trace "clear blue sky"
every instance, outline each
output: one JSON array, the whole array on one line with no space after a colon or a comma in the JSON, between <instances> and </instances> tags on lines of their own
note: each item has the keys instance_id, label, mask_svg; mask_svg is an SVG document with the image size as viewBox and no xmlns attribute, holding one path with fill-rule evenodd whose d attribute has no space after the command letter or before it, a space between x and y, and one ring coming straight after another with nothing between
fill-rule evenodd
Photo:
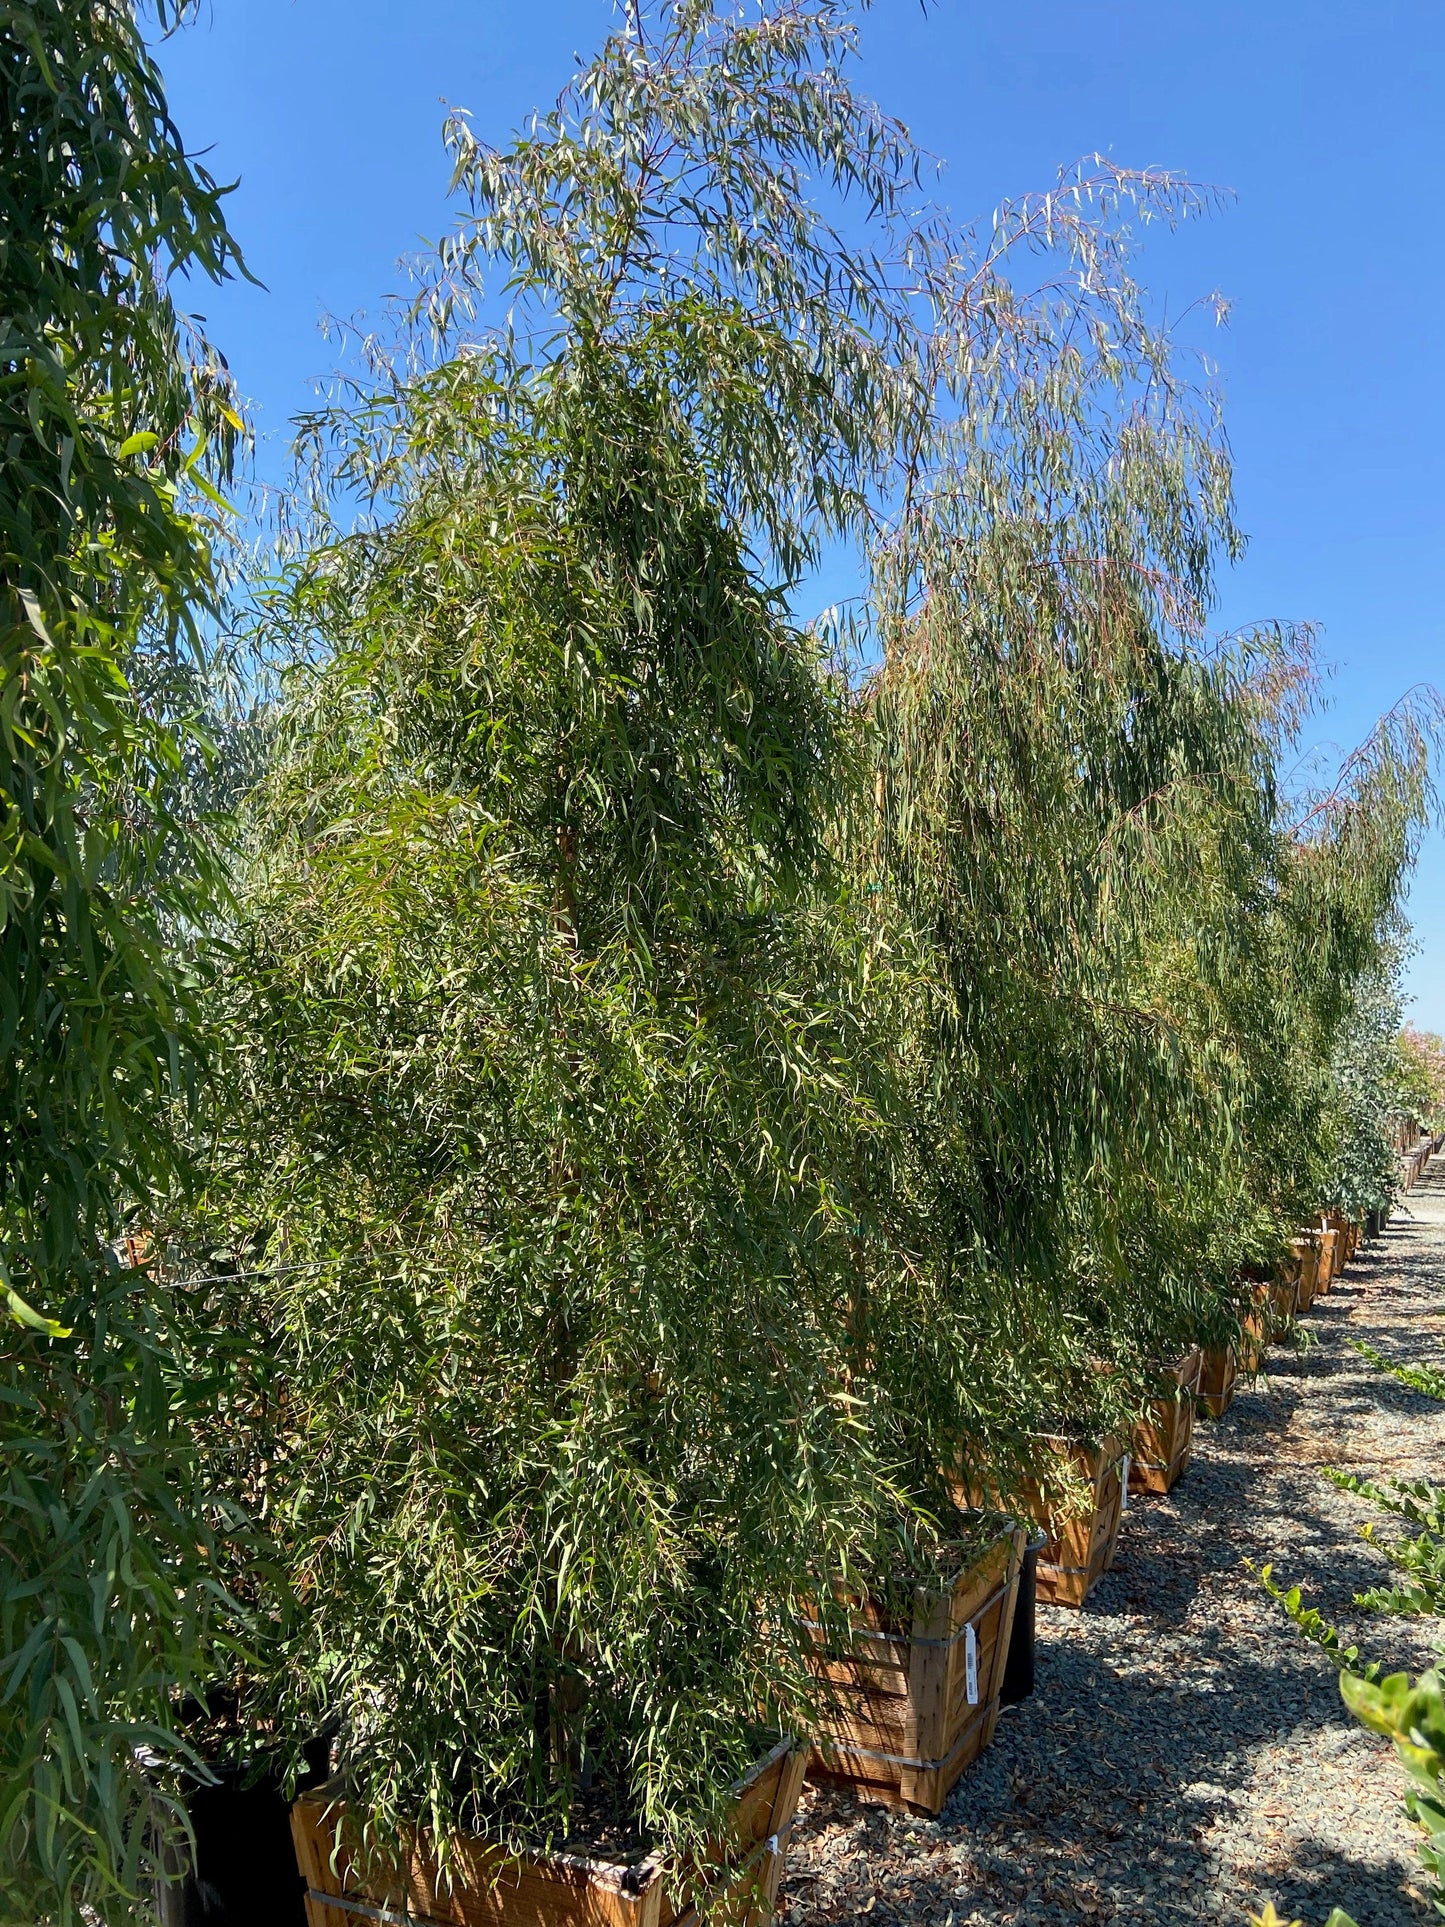
<instances>
[{"instance_id":1,"label":"clear blue sky","mask_svg":"<svg viewBox=\"0 0 1445 1927\"><path fill-rule=\"evenodd\" d=\"M1050 184L1058 167L1097 149L1128 165L1162 164L1236 192L1234 207L1183 233L1150 239L1141 274L1173 310L1218 287L1233 301L1232 325L1217 341L1249 556L1225 584L1219 622L1231 628L1264 616L1317 621L1332 670L1329 707L1311 740L1348 749L1415 682L1445 682L1445 219L1436 180L1445 80L1445 7L1437 0L1016 0L941 0L925 14L916 0L878 0L863 26L862 81L947 166L936 194L959 215L985 214L1001 198ZM441 103L466 105L481 134L499 137L564 84L574 53L594 46L613 19L609 0L207 0L204 17L161 50L174 112L189 142L238 187L231 222L265 291L239 286L205 294L211 324L274 447L334 361L318 318L372 311L399 282L397 259L447 226ZM1422 951L1410 971L1415 1021L1445 1031L1445 842L1434 835L1415 878L1410 909Z\"/></svg>"}]
</instances>

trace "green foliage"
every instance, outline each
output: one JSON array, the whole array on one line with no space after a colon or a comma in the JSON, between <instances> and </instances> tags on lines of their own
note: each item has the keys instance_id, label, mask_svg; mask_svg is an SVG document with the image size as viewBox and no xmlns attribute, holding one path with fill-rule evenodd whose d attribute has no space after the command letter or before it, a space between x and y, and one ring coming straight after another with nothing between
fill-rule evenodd
<instances>
[{"instance_id":1,"label":"green foliage","mask_svg":"<svg viewBox=\"0 0 1445 1927\"><path fill-rule=\"evenodd\" d=\"M357 407L305 425L323 493L314 543L259 612L262 648L292 662L218 1021L233 1043L200 1243L246 1254L238 1287L285 1390L286 1432L251 1443L291 1588L268 1596L270 1676L255 1687L296 1733L336 1716L351 1790L381 1833L417 1816L513 1839L566 1826L577 1787L596 1780L671 1840L704 1826L753 1744L753 1722L806 1712L799 1625L840 1578L927 1567L954 1533L945 1466L1013 1483L1062 1384L1094 1386L1092 1321L1052 1317L1041 1281L1026 1299L957 1213L940 1216L935 1132L919 1115L918 1037L930 951L851 865L844 826L872 793L872 719L816 640L791 627L756 558L786 581L829 531L868 522L948 373L896 280L932 230L893 231L916 165L905 139L845 86L843 9L780 7L758 26L706 7L669 11L660 41L614 38L549 119L500 156L453 132L475 215L440 264L419 311L445 351L421 368L401 357ZM856 254L801 191L803 165L881 212L882 252ZM516 334L457 345L469 286L498 257L518 300ZM1027 242L1047 219L1102 261L1082 184L1016 227ZM1055 318L1025 371L1000 363L996 394L1034 392ZM958 292L939 252L924 305L930 328ZM723 138L719 99L748 101L755 138ZM326 491L367 511L353 534L325 521ZM1120 1351L1139 1374L1159 1328L1138 1341L1119 1317ZM1121 1417L1141 1396L1126 1370L1102 1394ZM525 359L530 314L546 352Z\"/></svg>"},{"instance_id":2,"label":"green foliage","mask_svg":"<svg viewBox=\"0 0 1445 1927\"><path fill-rule=\"evenodd\" d=\"M1306 1639L1319 1646L1338 1670L1341 1695L1348 1709L1365 1726L1392 1739L1409 1777L1405 1811L1427 1834L1420 1852L1423 1865L1435 1878L1435 1909L1445 1915L1445 1790L1441 1776L1445 1766L1445 1705L1440 1674L1433 1668L1412 1682L1404 1672L1382 1678L1379 1661L1360 1666L1358 1648L1341 1646L1338 1634L1316 1609L1304 1607L1299 1587L1283 1589L1274 1580L1268 1564L1259 1571L1261 1582ZM1388 1508L1442 1529L1442 1494L1421 1482L1392 1482L1388 1493L1369 1481L1331 1471L1330 1478L1343 1489L1359 1492ZM1384 1593L1359 1595L1356 1602L1386 1610L1415 1610L1408 1605L1395 1607Z\"/></svg>"},{"instance_id":3,"label":"green foliage","mask_svg":"<svg viewBox=\"0 0 1445 1927\"><path fill-rule=\"evenodd\" d=\"M1388 1480L1383 1485L1359 1475L1327 1469L1326 1476L1342 1490L1353 1492L1423 1528L1416 1537L1390 1542L1382 1541L1371 1523L1361 1528L1361 1536L1377 1547L1414 1582L1404 1587L1373 1588L1356 1596L1356 1603L1371 1609L1398 1614L1440 1613L1445 1607L1445 1492L1423 1481Z\"/></svg>"},{"instance_id":4,"label":"green foliage","mask_svg":"<svg viewBox=\"0 0 1445 1927\"><path fill-rule=\"evenodd\" d=\"M905 129L856 92L848 74L856 39L852 0L781 0L753 9L693 0L688 5L642 4L577 72L555 107L500 150L480 142L463 114L447 124L454 182L469 210L425 274L415 313L437 347L453 352L488 277L502 280L510 297L509 337L521 366L554 356L559 366L597 353L667 365L671 400L720 515L750 538L781 581L793 582L829 536L855 530L899 454L932 432L924 318L951 276L948 227L933 213L914 214L922 162Z\"/></svg>"},{"instance_id":5,"label":"green foliage","mask_svg":"<svg viewBox=\"0 0 1445 1927\"><path fill-rule=\"evenodd\" d=\"M213 585L209 523L239 425L223 369L174 307L166 286L178 268L221 277L235 264L214 183L186 158L130 4L26 0L0 7L0 213L6 294L0 367L0 1064L0 1279L11 1314L0 1342L0 1498L7 1558L0 1565L0 1918L18 1923L125 1918L176 1821L163 1771L177 1756L175 1696L212 1676L221 1604L212 1543L228 1509L206 1492L189 1425L215 1401L215 1372L207 1365L188 1383L178 1364L178 1307L114 1242L132 1212L174 1187L185 1164L177 1133L196 1078L194 967L177 961L176 941L209 920L220 864L189 805L210 750L191 722Z\"/></svg>"},{"instance_id":6,"label":"green foliage","mask_svg":"<svg viewBox=\"0 0 1445 1927\"><path fill-rule=\"evenodd\" d=\"M1321 1648L1340 1672L1340 1691L1347 1707L1364 1725L1393 1739L1410 1779L1405 1810L1428 1835L1420 1859L1435 1879L1435 1907L1445 1915L1445 1798L1440 1777L1445 1765L1445 1711L1440 1674L1432 1669L1413 1682L1403 1672L1380 1679L1380 1662L1360 1666L1357 1647L1345 1647L1317 1609L1304 1607L1298 1586L1285 1591L1274 1582L1270 1565L1260 1571L1261 1582L1307 1639ZM1361 1533L1416 1582L1408 1587L1371 1589L1356 1596L1355 1603L1371 1609L1402 1614L1439 1613L1445 1603L1445 1491L1424 1481L1390 1480L1382 1484L1354 1474L1327 1469L1327 1476L1339 1489L1352 1492L1424 1528L1415 1538L1384 1545L1369 1525Z\"/></svg>"},{"instance_id":7,"label":"green foliage","mask_svg":"<svg viewBox=\"0 0 1445 1927\"><path fill-rule=\"evenodd\" d=\"M1336 1122L1338 1148L1327 1188L1327 1195L1357 1222L1390 1206L1398 1188L1398 1165L1394 1137L1397 1119L1406 1102L1399 1077L1397 958L1387 950L1374 969L1361 976L1347 1021L1342 1025L1334 1048L1329 1106Z\"/></svg>"},{"instance_id":8,"label":"green foliage","mask_svg":"<svg viewBox=\"0 0 1445 1927\"><path fill-rule=\"evenodd\" d=\"M1437 1911L1445 1914L1445 1764L1445 1684L1437 1670L1431 1669L1414 1680L1402 1672L1379 1680L1341 1674L1340 1687L1346 1706L1366 1727L1391 1739L1409 1779L1405 1810L1428 1836L1420 1856L1427 1870L1435 1876Z\"/></svg>"},{"instance_id":9,"label":"green foliage","mask_svg":"<svg viewBox=\"0 0 1445 1927\"><path fill-rule=\"evenodd\" d=\"M404 398L426 457L396 490L385 525L313 551L267 611L268 623L325 640L316 668L293 677L256 837L225 1015L233 1053L208 1209L226 1240L276 1269L253 1292L286 1389L289 1430L268 1477L268 1509L303 1604L272 1645L289 1723L341 1718L352 1791L384 1827L416 1815L512 1837L565 1826L577 1786L597 1780L659 1830L714 1819L713 1803L747 1763L758 1718L790 1716L800 1689L800 1621L818 1578L913 1530L895 1482L920 1358L954 1411L973 1396L934 1325L931 1280L898 1269L886 1281L866 1379L853 1312L864 1247L888 1201L891 1095L885 1054L860 1019L868 961L817 834L848 757L843 690L749 575L662 382L612 361L538 380L530 431L488 435L489 374L465 361Z\"/></svg>"},{"instance_id":10,"label":"green foliage","mask_svg":"<svg viewBox=\"0 0 1445 1927\"><path fill-rule=\"evenodd\" d=\"M1303 1605L1301 1589L1297 1586L1284 1589L1274 1580L1272 1563L1259 1569L1259 1578L1265 1590L1281 1607L1304 1638L1321 1649L1340 1673L1369 1681L1378 1677L1379 1667L1374 1661L1362 1667L1358 1664L1360 1655L1358 1647L1341 1645L1337 1630L1326 1621L1317 1609Z\"/></svg>"},{"instance_id":11,"label":"green foliage","mask_svg":"<svg viewBox=\"0 0 1445 1927\"><path fill-rule=\"evenodd\" d=\"M1439 1036L1407 1025L1402 1030L1396 1043L1396 1083L1402 1110L1412 1113L1437 1134L1445 1125L1445 1041Z\"/></svg>"},{"instance_id":12,"label":"green foliage","mask_svg":"<svg viewBox=\"0 0 1445 1927\"><path fill-rule=\"evenodd\" d=\"M1277 1912L1272 1901L1267 1903L1260 1914L1249 1914L1249 1927L1304 1927L1301 1921L1285 1922ZM1356 1927L1352 1918L1338 1908L1333 1908L1325 1923L1325 1927Z\"/></svg>"},{"instance_id":13,"label":"green foliage","mask_svg":"<svg viewBox=\"0 0 1445 1927\"><path fill-rule=\"evenodd\" d=\"M1295 1226L1329 1200L1349 1127L1335 1066L1387 956L1392 910L1428 795L1428 716L1402 711L1323 796L1281 797L1274 771L1309 698L1305 640L1284 631L1206 644L1215 566L1239 552L1219 417L1127 275L1126 218L1181 220L1202 204L1186 183L1092 164L977 234L914 207L920 163L905 134L850 87L851 10L791 0L749 11L698 3L637 9L547 115L502 151L449 129L466 215L424 275L403 341L369 344L372 380L301 427L314 513L299 554L258 599L255 644L283 674L266 777L250 801L229 960L211 1008L227 1044L204 1199L174 1226L191 1274L217 1280L261 1358L226 1412L230 1446L274 1536L275 1566L250 1581L267 1630L244 1690L240 1742L335 1724L349 1792L379 1841L416 1821L511 1842L558 1837L599 1793L674 1847L696 1839L767 1724L809 1718L804 1619L837 1616L835 1589L935 1576L980 1523L952 1511L956 1492L1016 1498L1050 1427L1128 1424L1183 1345L1228 1342ZM868 558L867 613L813 634L785 613L802 570L840 535ZM477 324L488 274L512 300L505 332Z\"/></svg>"},{"instance_id":14,"label":"green foliage","mask_svg":"<svg viewBox=\"0 0 1445 1927\"><path fill-rule=\"evenodd\" d=\"M673 1847L697 1842L769 1727L809 1721L808 1620L843 1638L842 1589L895 1598L954 1569L998 1523L955 1499L1017 1496L1049 1427L1127 1425L1182 1345L1227 1343L1294 1227L1326 1201L1359 1213L1389 1196L1389 1109L1422 1102L1429 1063L1397 1040L1395 899L1431 800L1432 707L1394 711L1325 793L1282 796L1274 773L1310 699L1307 640L1283 631L1206 644L1215 566L1239 553L1221 423L1128 275L1128 219L1180 221L1208 201L1183 181L1092 162L974 231L919 203L922 164L906 133L851 87L855 13L843 0L637 6L548 114L501 151L448 126L463 219L425 271L400 344L369 343L369 381L301 426L311 514L287 567L257 591L253 646L280 681L239 739L265 760L237 848L222 852L205 810L238 776L202 731L238 417L223 365L171 300L173 275L238 271L215 181L185 157L131 0L0 4L5 305L0 474L0 1024L5 1566L0 1573L0 1919L132 1919L175 1850L191 1735L251 1755L334 1729L351 1797L383 1847L407 1824L554 1840L600 1799ZM866 610L813 633L787 614L802 573L839 537L867 559ZM1345 1669L1358 1655L1264 1573L1298 1625ZM510 297L505 329L477 325L488 276ZM1424 1596L1433 1510L1404 1562Z\"/></svg>"},{"instance_id":15,"label":"green foliage","mask_svg":"<svg viewBox=\"0 0 1445 1927\"><path fill-rule=\"evenodd\" d=\"M1375 1368L1390 1375L1409 1388L1433 1399L1445 1401L1445 1373L1428 1365L1402 1363L1391 1360L1368 1342L1351 1339L1349 1344Z\"/></svg>"}]
</instances>

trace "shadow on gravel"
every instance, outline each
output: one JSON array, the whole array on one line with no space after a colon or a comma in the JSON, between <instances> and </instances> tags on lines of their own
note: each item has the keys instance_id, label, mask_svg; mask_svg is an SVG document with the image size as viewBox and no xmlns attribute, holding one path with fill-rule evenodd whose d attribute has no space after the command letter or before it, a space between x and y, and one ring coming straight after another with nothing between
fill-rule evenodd
<instances>
[{"instance_id":1,"label":"shadow on gravel","mask_svg":"<svg viewBox=\"0 0 1445 1927\"><path fill-rule=\"evenodd\" d=\"M1288 1919L1299 1918L1312 1922L1324 1922L1333 1907L1340 1907L1363 1927L1375 1927L1375 1923L1428 1917L1431 1911L1421 1902L1412 1908L1401 1887L1418 1876L1415 1867L1397 1860L1386 1870L1353 1858L1334 1855L1326 1842L1308 1841L1295 1845L1291 1862L1282 1868L1277 1882L1244 1896L1257 1901L1273 1897L1278 1911Z\"/></svg>"},{"instance_id":2,"label":"shadow on gravel","mask_svg":"<svg viewBox=\"0 0 1445 1927\"><path fill-rule=\"evenodd\" d=\"M1344 1361L1335 1345L1325 1346L1317 1340L1313 1345L1270 1362L1268 1377L1270 1385L1283 1391L1294 1381L1333 1377L1340 1372ZM1354 1363L1357 1355L1346 1352L1345 1358ZM1300 1397L1295 1393L1291 1404L1297 1405Z\"/></svg>"},{"instance_id":3,"label":"shadow on gravel","mask_svg":"<svg viewBox=\"0 0 1445 1927\"><path fill-rule=\"evenodd\" d=\"M1403 1424L1438 1417L1442 1410L1441 1403L1405 1385L1387 1373L1364 1367L1360 1375L1352 1378L1347 1388L1341 1388L1354 1410L1373 1409ZM1401 1362L1414 1362L1408 1358Z\"/></svg>"},{"instance_id":4,"label":"shadow on gravel","mask_svg":"<svg viewBox=\"0 0 1445 1927\"><path fill-rule=\"evenodd\" d=\"M1194 1927L1237 1927L1266 1901L1316 1927L1339 1905L1364 1927L1412 1927L1435 1916L1423 1898L1415 1831L1400 1815L1404 1784L1389 1747L1350 1722L1329 1660L1299 1637L1242 1562L1267 1563L1369 1657L1417 1671L1428 1627L1362 1613L1353 1596L1380 1583L1390 1568L1356 1531L1376 1510L1324 1478L1327 1463L1370 1473L1445 1476L1445 1408L1371 1367L1344 1342L1360 1335L1395 1357L1445 1364L1445 1184L1434 1180L1422 1220L1398 1222L1303 1323L1316 1341L1298 1353L1278 1349L1221 1422L1200 1421L1190 1473L1170 1497L1135 1500L1124 1520L1118 1563L1077 1615L1042 1609L1035 1698L1003 1714L994 1744L969 1771L937 1822L865 1809L838 1791L810 1795L783 1891L783 1920L793 1927L889 1922L910 1927Z\"/></svg>"},{"instance_id":5,"label":"shadow on gravel","mask_svg":"<svg viewBox=\"0 0 1445 1927\"><path fill-rule=\"evenodd\" d=\"M830 1863L788 1877L784 1892L813 1922L990 1920L1035 1927L1117 1919L1131 1923L1235 1919L1267 1899L1316 1926L1339 1904L1365 1927L1404 1927L1421 1916L1401 1889L1415 1870L1406 1860L1369 1864L1299 1826L1296 1803L1262 1798L1253 1762L1263 1748L1290 1746L1307 1729L1312 1743L1370 1773L1387 1750L1348 1724L1331 1671L1282 1632L1248 1655L1222 1632L1194 1634L1188 1665L1169 1652L1149 1665L1147 1639L1113 1655L1044 1636L1035 1698L1004 1713L995 1746L969 1771L938 1821L893 1818L832 1791L816 1795L810 1820L829 1819L848 1828ZM1131 1548L1131 1567L1108 1574L1081 1617L1115 1625L1141 1591L1158 1613L1171 1555L1141 1557ZM909 1849L901 1864L889 1859L901 1828ZM1227 1857L1213 1836L1228 1822ZM1319 1802L1300 1800L1316 1821Z\"/></svg>"},{"instance_id":6,"label":"shadow on gravel","mask_svg":"<svg viewBox=\"0 0 1445 1927\"><path fill-rule=\"evenodd\" d=\"M1410 1920L1414 1912L1399 1889L1411 1865L1368 1866L1315 1837L1291 1832L1292 1809L1266 1803L1259 1811L1248 1751L1289 1741L1299 1727L1337 1734L1337 1750L1357 1749L1363 1766L1384 1749L1347 1727L1332 1673L1298 1651L1269 1649L1250 1660L1223 1638L1199 1641L1195 1664L1148 1677L1062 1645L1050 1650L1041 1669L1039 1697L1004 1721L999 1744L961 1786L937 1827L942 1838L971 1839L975 1878L990 1897L1018 1905L1017 1921L1059 1922L1083 1918L1196 1919L1203 1889L1235 1887L1240 1909L1272 1897L1285 1914L1321 1922L1333 1904L1344 1906L1365 1927ZM1220 1865L1209 1837L1222 1819L1233 1819L1229 1864ZM1036 1851L1047 1845L1050 1870L1028 1878L1031 1837ZM1250 1865L1234 1871L1243 1850ZM1059 1873L1060 1859L1078 1873Z\"/></svg>"}]
</instances>

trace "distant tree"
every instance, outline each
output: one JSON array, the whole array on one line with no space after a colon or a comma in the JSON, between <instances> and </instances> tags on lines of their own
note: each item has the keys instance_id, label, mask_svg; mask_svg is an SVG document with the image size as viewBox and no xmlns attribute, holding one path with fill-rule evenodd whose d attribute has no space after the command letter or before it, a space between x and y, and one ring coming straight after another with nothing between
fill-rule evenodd
<instances>
[{"instance_id":1,"label":"distant tree","mask_svg":"<svg viewBox=\"0 0 1445 1927\"><path fill-rule=\"evenodd\" d=\"M1398 1046L1402 1062L1402 1083L1407 1083L1421 1120L1428 1123L1438 1121L1445 1113L1445 1040L1437 1033L1424 1031L1407 1024L1400 1033Z\"/></svg>"}]
</instances>

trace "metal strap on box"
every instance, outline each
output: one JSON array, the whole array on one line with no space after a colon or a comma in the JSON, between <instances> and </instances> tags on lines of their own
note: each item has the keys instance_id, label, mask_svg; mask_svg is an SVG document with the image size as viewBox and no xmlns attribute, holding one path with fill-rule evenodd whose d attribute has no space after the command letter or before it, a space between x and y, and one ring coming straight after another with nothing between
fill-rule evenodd
<instances>
[{"instance_id":1,"label":"metal strap on box","mask_svg":"<svg viewBox=\"0 0 1445 1927\"><path fill-rule=\"evenodd\" d=\"M354 1898L329 1894L308 1886L307 1899L348 1914L387 1923L396 1923L398 1927L437 1927L427 1916L415 1914L408 1909L400 1912Z\"/></svg>"},{"instance_id":2,"label":"metal strap on box","mask_svg":"<svg viewBox=\"0 0 1445 1927\"><path fill-rule=\"evenodd\" d=\"M977 1725L986 1718L995 1703L991 1701L978 1705L973 1718L966 1722L963 1732L948 1753L939 1760L926 1760L905 1756L898 1756L852 1744L833 1743L822 1753L825 1761L830 1757L858 1758L920 1772L929 1772L947 1768L970 1740Z\"/></svg>"}]
</instances>

